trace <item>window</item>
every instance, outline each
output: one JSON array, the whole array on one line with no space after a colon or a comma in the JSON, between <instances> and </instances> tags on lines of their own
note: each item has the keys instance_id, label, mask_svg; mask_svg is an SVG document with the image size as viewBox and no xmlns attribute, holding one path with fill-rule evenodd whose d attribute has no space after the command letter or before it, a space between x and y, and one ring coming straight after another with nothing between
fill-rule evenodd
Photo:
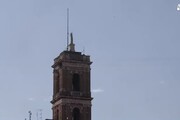
<instances>
[{"instance_id":1,"label":"window","mask_svg":"<svg viewBox=\"0 0 180 120\"><path fill-rule=\"evenodd\" d=\"M71 120L80 120L80 110L78 108L74 108L73 111L73 119Z\"/></svg>"},{"instance_id":2,"label":"window","mask_svg":"<svg viewBox=\"0 0 180 120\"><path fill-rule=\"evenodd\" d=\"M59 110L57 110L56 116L56 120L59 120Z\"/></svg>"},{"instance_id":3,"label":"window","mask_svg":"<svg viewBox=\"0 0 180 120\"><path fill-rule=\"evenodd\" d=\"M80 78L79 74L73 74L72 85L72 87L73 91L80 91Z\"/></svg>"},{"instance_id":4,"label":"window","mask_svg":"<svg viewBox=\"0 0 180 120\"><path fill-rule=\"evenodd\" d=\"M60 88L60 81L59 76L60 78L59 73L57 70L54 70L54 94L58 93Z\"/></svg>"}]
</instances>

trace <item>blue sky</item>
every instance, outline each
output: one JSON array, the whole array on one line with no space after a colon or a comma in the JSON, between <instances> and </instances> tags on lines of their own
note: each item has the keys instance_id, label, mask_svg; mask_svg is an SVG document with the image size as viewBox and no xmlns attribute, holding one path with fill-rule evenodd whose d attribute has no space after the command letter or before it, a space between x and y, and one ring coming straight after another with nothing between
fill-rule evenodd
<instances>
[{"instance_id":1,"label":"blue sky","mask_svg":"<svg viewBox=\"0 0 180 120\"><path fill-rule=\"evenodd\" d=\"M86 54L91 55L92 65L92 92L94 97L92 111L92 120L107 120L111 119L126 120L180 120L180 98L179 94L180 88L180 38L180 11L177 11L177 6L180 2L179 0L86 0L1 0L0 3L0 56L0 93L1 97L0 102L0 120L23 120L28 117L28 111L31 110L33 120L37 120L36 113L42 108L43 118L51 118L52 114L50 101L52 94L52 70L51 66L55 57L66 48L66 9L70 8L70 31L73 32L77 51L83 51L84 48Z\"/></svg>"}]
</instances>

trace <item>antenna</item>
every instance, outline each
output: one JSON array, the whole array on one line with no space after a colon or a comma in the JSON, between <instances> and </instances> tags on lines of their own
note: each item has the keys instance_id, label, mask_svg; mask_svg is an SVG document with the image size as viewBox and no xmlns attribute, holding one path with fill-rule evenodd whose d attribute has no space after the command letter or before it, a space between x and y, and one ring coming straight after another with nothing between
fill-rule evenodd
<instances>
[{"instance_id":1,"label":"antenna","mask_svg":"<svg viewBox=\"0 0 180 120\"><path fill-rule=\"evenodd\" d=\"M67 8L67 50L68 52L69 39L69 8Z\"/></svg>"},{"instance_id":2,"label":"antenna","mask_svg":"<svg viewBox=\"0 0 180 120\"><path fill-rule=\"evenodd\" d=\"M30 111L28 111L29 115L29 120L31 120L31 118L32 112Z\"/></svg>"},{"instance_id":3,"label":"antenna","mask_svg":"<svg viewBox=\"0 0 180 120\"><path fill-rule=\"evenodd\" d=\"M37 120L42 120L43 118L42 112L43 110L42 109L38 109L37 111L36 118L37 116Z\"/></svg>"}]
</instances>

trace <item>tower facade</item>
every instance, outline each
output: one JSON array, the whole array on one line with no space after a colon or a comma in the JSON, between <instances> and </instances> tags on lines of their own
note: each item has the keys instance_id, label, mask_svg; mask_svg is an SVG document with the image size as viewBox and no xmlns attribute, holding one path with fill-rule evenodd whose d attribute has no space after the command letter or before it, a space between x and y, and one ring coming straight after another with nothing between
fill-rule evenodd
<instances>
[{"instance_id":1,"label":"tower facade","mask_svg":"<svg viewBox=\"0 0 180 120\"><path fill-rule=\"evenodd\" d=\"M92 101L91 93L91 89L90 82L91 84L90 74L90 70L91 70L90 66L92 62L90 60L90 56L82 54L81 52L76 52L75 50L75 46L73 42L73 37L71 33L71 42L69 45L67 50L60 53L60 55L54 59L54 64L52 65L53 71L53 98L51 102L52 103L53 119L54 120L91 120L91 99Z\"/></svg>"}]
</instances>

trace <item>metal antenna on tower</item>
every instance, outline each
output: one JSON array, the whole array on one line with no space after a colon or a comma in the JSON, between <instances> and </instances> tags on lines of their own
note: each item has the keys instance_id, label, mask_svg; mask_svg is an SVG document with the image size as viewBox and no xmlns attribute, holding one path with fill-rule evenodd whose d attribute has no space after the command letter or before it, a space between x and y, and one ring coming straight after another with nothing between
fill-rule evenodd
<instances>
[{"instance_id":1,"label":"metal antenna on tower","mask_svg":"<svg viewBox=\"0 0 180 120\"><path fill-rule=\"evenodd\" d=\"M68 52L69 39L69 8L67 8L67 50Z\"/></svg>"},{"instance_id":2,"label":"metal antenna on tower","mask_svg":"<svg viewBox=\"0 0 180 120\"><path fill-rule=\"evenodd\" d=\"M44 110L40 109L37 109L37 115L36 113L37 120L42 120L43 118L42 111Z\"/></svg>"},{"instance_id":3,"label":"metal antenna on tower","mask_svg":"<svg viewBox=\"0 0 180 120\"><path fill-rule=\"evenodd\" d=\"M42 120L42 109L38 110L40 111L40 120Z\"/></svg>"},{"instance_id":4,"label":"metal antenna on tower","mask_svg":"<svg viewBox=\"0 0 180 120\"><path fill-rule=\"evenodd\" d=\"M28 111L29 115L29 120L31 120L31 118L32 112L30 111Z\"/></svg>"}]
</instances>

